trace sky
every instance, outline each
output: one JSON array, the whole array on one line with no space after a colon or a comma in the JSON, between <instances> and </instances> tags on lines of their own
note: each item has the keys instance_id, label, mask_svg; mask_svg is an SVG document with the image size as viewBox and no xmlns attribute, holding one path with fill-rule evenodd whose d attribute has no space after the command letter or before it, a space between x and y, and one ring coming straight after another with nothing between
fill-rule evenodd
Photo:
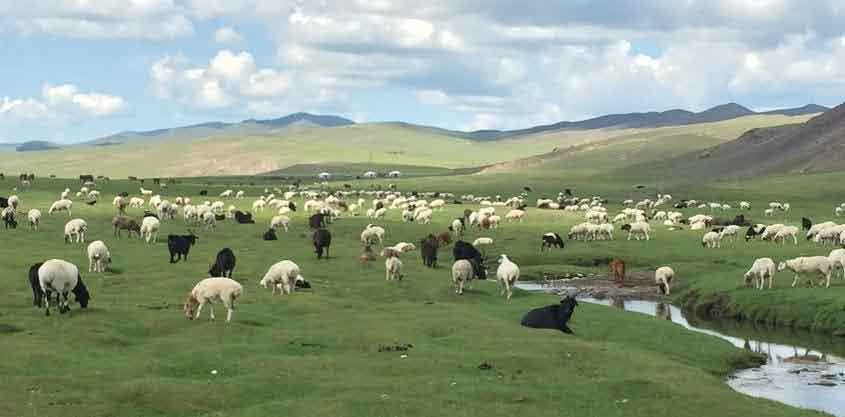
<instances>
[{"instance_id":1,"label":"sky","mask_svg":"<svg viewBox=\"0 0 845 417\"><path fill-rule=\"evenodd\" d=\"M425 0L0 0L0 141L49 140L65 143L92 139L121 131L163 128L215 120L232 122L250 118L273 118L300 111L339 115L361 122L398 120L459 130L512 129L614 113L682 108L697 111L732 101L759 110L814 104L841 104L845 85L845 0Z\"/></svg>"}]
</instances>

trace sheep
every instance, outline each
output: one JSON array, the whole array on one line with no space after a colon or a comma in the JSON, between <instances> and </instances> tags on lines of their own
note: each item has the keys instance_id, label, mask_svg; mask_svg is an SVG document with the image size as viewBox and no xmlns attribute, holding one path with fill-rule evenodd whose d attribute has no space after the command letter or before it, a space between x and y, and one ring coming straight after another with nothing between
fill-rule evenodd
<instances>
[{"instance_id":1,"label":"sheep","mask_svg":"<svg viewBox=\"0 0 845 417\"><path fill-rule=\"evenodd\" d=\"M795 226L785 226L778 231L775 235L773 240L776 242L780 241L783 246L786 242L786 239L790 237L793 239L795 245L798 245L797 235L799 232L799 228Z\"/></svg>"},{"instance_id":2,"label":"sheep","mask_svg":"<svg viewBox=\"0 0 845 417\"><path fill-rule=\"evenodd\" d=\"M484 260L480 252L472 245L462 240L457 240L453 248L453 257L456 261L463 259L470 261L473 266L473 270L476 278L482 280L486 280L486 269L484 265Z\"/></svg>"},{"instance_id":3,"label":"sheep","mask_svg":"<svg viewBox=\"0 0 845 417\"><path fill-rule=\"evenodd\" d=\"M118 215L112 219L113 235L120 238L120 230L127 230L131 239L133 231L137 233L140 239L141 233L141 227L136 220L125 216Z\"/></svg>"},{"instance_id":4,"label":"sheep","mask_svg":"<svg viewBox=\"0 0 845 417\"><path fill-rule=\"evenodd\" d=\"M273 228L269 228L262 236L262 239L266 241L273 241L278 240L278 238Z\"/></svg>"},{"instance_id":5,"label":"sheep","mask_svg":"<svg viewBox=\"0 0 845 417\"><path fill-rule=\"evenodd\" d=\"M153 217L144 217L141 224L140 229L140 237L144 239L148 244L152 241L153 243L157 243L157 238L158 232L160 228L160 221Z\"/></svg>"},{"instance_id":6,"label":"sheep","mask_svg":"<svg viewBox=\"0 0 845 417\"><path fill-rule=\"evenodd\" d=\"M52 214L59 211L66 211L69 217L71 216L72 200L63 199L54 202L48 210L48 214Z\"/></svg>"},{"instance_id":7,"label":"sheep","mask_svg":"<svg viewBox=\"0 0 845 417\"><path fill-rule=\"evenodd\" d=\"M202 214L201 222L206 230L211 230L215 228L217 220L213 211L207 211Z\"/></svg>"},{"instance_id":8,"label":"sheep","mask_svg":"<svg viewBox=\"0 0 845 417\"><path fill-rule=\"evenodd\" d=\"M257 200L253 202L252 207L253 211L258 212L263 212L266 205L266 202L263 200Z\"/></svg>"},{"instance_id":9,"label":"sheep","mask_svg":"<svg viewBox=\"0 0 845 417\"><path fill-rule=\"evenodd\" d=\"M402 280L403 276L402 271L402 262L398 257L392 256L385 259L386 280Z\"/></svg>"},{"instance_id":10,"label":"sheep","mask_svg":"<svg viewBox=\"0 0 845 417\"><path fill-rule=\"evenodd\" d=\"M417 213L414 219L416 223L423 224L430 224L432 220L433 214L433 210L426 208Z\"/></svg>"},{"instance_id":11,"label":"sheep","mask_svg":"<svg viewBox=\"0 0 845 417\"><path fill-rule=\"evenodd\" d=\"M811 257L799 257L784 261L779 263L777 270L782 271L789 269L796 273L791 287L796 287L801 274L815 273L826 278L826 287L829 288L832 269L832 262L827 256L813 256Z\"/></svg>"},{"instance_id":12,"label":"sheep","mask_svg":"<svg viewBox=\"0 0 845 417\"><path fill-rule=\"evenodd\" d=\"M620 229L628 232L628 236L627 240L631 240L632 237L636 237L639 242L641 236L644 236L646 241L650 240L650 224L643 222L638 222L636 223L631 223L623 225Z\"/></svg>"},{"instance_id":13,"label":"sheep","mask_svg":"<svg viewBox=\"0 0 845 417\"><path fill-rule=\"evenodd\" d=\"M12 195L8 197L7 202L8 207L12 207L14 210L18 210L17 209L20 204L20 198L16 195Z\"/></svg>"},{"instance_id":14,"label":"sheep","mask_svg":"<svg viewBox=\"0 0 845 417\"><path fill-rule=\"evenodd\" d=\"M228 189L223 192L222 191L219 195L220 198L229 198L232 196L233 190L229 189Z\"/></svg>"},{"instance_id":15,"label":"sheep","mask_svg":"<svg viewBox=\"0 0 845 417\"><path fill-rule=\"evenodd\" d=\"M189 235L168 235L168 248L170 256L169 262L172 264L177 262L182 259L186 261L191 247L196 244L197 236L189 231Z\"/></svg>"},{"instance_id":16,"label":"sheep","mask_svg":"<svg viewBox=\"0 0 845 417\"><path fill-rule=\"evenodd\" d=\"M0 216L1 216L4 222L4 226L7 230L9 228L16 229L17 225L17 222L15 218L15 214L16 214L14 209L10 207L6 207L0 212Z\"/></svg>"},{"instance_id":17,"label":"sheep","mask_svg":"<svg viewBox=\"0 0 845 417\"><path fill-rule=\"evenodd\" d=\"M476 239L475 239L472 245L477 248L481 246L488 246L493 245L494 241L492 238L486 237L480 237Z\"/></svg>"},{"instance_id":18,"label":"sheep","mask_svg":"<svg viewBox=\"0 0 845 417\"><path fill-rule=\"evenodd\" d=\"M238 199L243 199L245 195L245 193L243 190L239 190L235 195L235 198Z\"/></svg>"},{"instance_id":19,"label":"sheep","mask_svg":"<svg viewBox=\"0 0 845 417\"><path fill-rule=\"evenodd\" d=\"M241 284L229 278L221 277L213 277L211 278L206 278L197 283L188 295L183 307L185 315L188 320L194 320L199 318L204 305L209 304L210 319L215 320L213 304L217 302L222 302L227 309L227 317L226 321L230 322L232 318L232 314L235 309L235 303L243 294L243 288Z\"/></svg>"},{"instance_id":20,"label":"sheep","mask_svg":"<svg viewBox=\"0 0 845 417\"><path fill-rule=\"evenodd\" d=\"M751 205L750 203L745 201L741 201L739 204L740 209L745 210L749 210L751 209Z\"/></svg>"},{"instance_id":21,"label":"sheep","mask_svg":"<svg viewBox=\"0 0 845 417\"><path fill-rule=\"evenodd\" d=\"M845 278L845 249L836 249L832 250L828 256L832 264L832 272L835 272L836 269L841 268L843 269L843 278Z\"/></svg>"},{"instance_id":22,"label":"sheep","mask_svg":"<svg viewBox=\"0 0 845 417\"><path fill-rule=\"evenodd\" d=\"M361 243L365 245L374 243L377 241L379 245L382 245L385 233L385 231L382 227L378 226L372 226L368 225L361 234L360 239Z\"/></svg>"},{"instance_id":23,"label":"sheep","mask_svg":"<svg viewBox=\"0 0 845 417\"><path fill-rule=\"evenodd\" d=\"M64 229L64 237L65 243L85 243L85 233L88 227L86 221L76 218L78 219L73 219L67 222Z\"/></svg>"},{"instance_id":24,"label":"sheep","mask_svg":"<svg viewBox=\"0 0 845 417\"><path fill-rule=\"evenodd\" d=\"M31 229L37 231L40 223L41 216L41 212L36 209L30 209L27 216L29 223Z\"/></svg>"},{"instance_id":25,"label":"sheep","mask_svg":"<svg viewBox=\"0 0 845 417\"><path fill-rule=\"evenodd\" d=\"M60 196L60 199L68 199L69 196L71 191L69 188L65 188L64 192L63 190Z\"/></svg>"},{"instance_id":26,"label":"sheep","mask_svg":"<svg viewBox=\"0 0 845 417\"><path fill-rule=\"evenodd\" d=\"M392 247L400 253L405 253L410 252L414 250L416 250L416 246L414 244L406 242L401 242L396 244Z\"/></svg>"},{"instance_id":27,"label":"sheep","mask_svg":"<svg viewBox=\"0 0 845 417\"><path fill-rule=\"evenodd\" d=\"M727 238L725 237L730 237L734 242L741 229L740 226L734 225L728 225L721 231L720 236L720 240Z\"/></svg>"},{"instance_id":28,"label":"sheep","mask_svg":"<svg viewBox=\"0 0 845 417\"><path fill-rule=\"evenodd\" d=\"M276 229L280 227L284 228L285 232L288 232L289 228L290 218L286 216L282 215L277 215L279 216L275 216L271 219L270 226L271 229Z\"/></svg>"},{"instance_id":29,"label":"sheep","mask_svg":"<svg viewBox=\"0 0 845 417\"><path fill-rule=\"evenodd\" d=\"M721 235L718 233L712 231L705 234L702 239L702 246L709 248L721 248Z\"/></svg>"},{"instance_id":30,"label":"sheep","mask_svg":"<svg viewBox=\"0 0 845 417\"><path fill-rule=\"evenodd\" d=\"M59 299L58 304L60 313L63 314L70 310L68 300L68 293L72 291L77 301L82 309L86 309L90 300L90 295L82 280L77 266L69 262L58 259L51 259L46 261L38 268L37 273L39 285L41 292L41 298L44 302L46 315L50 316L50 301L52 292L57 292Z\"/></svg>"},{"instance_id":31,"label":"sheep","mask_svg":"<svg viewBox=\"0 0 845 417\"><path fill-rule=\"evenodd\" d=\"M596 239L601 240L613 240L613 234L614 226L608 223L599 224L595 230L596 232Z\"/></svg>"},{"instance_id":32,"label":"sheep","mask_svg":"<svg viewBox=\"0 0 845 417\"><path fill-rule=\"evenodd\" d=\"M324 250L325 252L325 258L329 260L329 251L331 243L331 233L326 229L321 228L314 231L312 235L312 241L315 248L315 252L318 260L322 259Z\"/></svg>"},{"instance_id":33,"label":"sheep","mask_svg":"<svg viewBox=\"0 0 845 417\"><path fill-rule=\"evenodd\" d=\"M472 265L470 261L463 259L454 262L452 269L452 279L455 289L456 294L463 295L464 285L473 279L474 274Z\"/></svg>"},{"instance_id":34,"label":"sheep","mask_svg":"<svg viewBox=\"0 0 845 417\"><path fill-rule=\"evenodd\" d=\"M520 276L520 271L518 265L512 262L506 255L502 254L499 259L500 264L497 270L497 278L502 286L501 295L506 295L506 299L510 301L512 294L512 288L516 283Z\"/></svg>"},{"instance_id":35,"label":"sheep","mask_svg":"<svg viewBox=\"0 0 845 417\"><path fill-rule=\"evenodd\" d=\"M764 231L760 235L762 240L769 240L773 239L776 235L782 228L787 227L783 224L774 224L766 227Z\"/></svg>"},{"instance_id":36,"label":"sheep","mask_svg":"<svg viewBox=\"0 0 845 417\"><path fill-rule=\"evenodd\" d=\"M556 247L563 249L565 245L561 236L556 233L552 232L548 232L543 234L541 238L542 242L541 247L541 252L545 251L546 249L551 250L551 248Z\"/></svg>"},{"instance_id":37,"label":"sheep","mask_svg":"<svg viewBox=\"0 0 845 417\"><path fill-rule=\"evenodd\" d=\"M292 294L295 290L297 281L305 281L301 274L299 266L295 263L289 260L283 260L272 265L259 283L264 288L270 288L274 296L278 291L280 295L287 295Z\"/></svg>"},{"instance_id":38,"label":"sheep","mask_svg":"<svg viewBox=\"0 0 845 417\"><path fill-rule=\"evenodd\" d=\"M457 236L455 237L462 237L464 232L464 220L465 219L461 218L460 219L456 219L452 221L451 225L447 229L452 232Z\"/></svg>"},{"instance_id":39,"label":"sheep","mask_svg":"<svg viewBox=\"0 0 845 417\"><path fill-rule=\"evenodd\" d=\"M134 208L141 208L145 205L145 201L143 198L135 197L131 197L129 201L129 207Z\"/></svg>"},{"instance_id":40,"label":"sheep","mask_svg":"<svg viewBox=\"0 0 845 417\"><path fill-rule=\"evenodd\" d=\"M105 272L111 262L111 258L109 250L103 241L97 240L88 245L87 251L89 263L89 267L88 272Z\"/></svg>"},{"instance_id":41,"label":"sheep","mask_svg":"<svg viewBox=\"0 0 845 417\"><path fill-rule=\"evenodd\" d=\"M658 287L658 293L661 294L670 295L672 282L674 279L675 273L672 268L667 266L659 267L655 272L655 282Z\"/></svg>"},{"instance_id":42,"label":"sheep","mask_svg":"<svg viewBox=\"0 0 845 417\"><path fill-rule=\"evenodd\" d=\"M519 220L520 224L523 220L525 216L526 212L523 210L513 209L515 210L510 210L505 216L506 221L511 222Z\"/></svg>"},{"instance_id":43,"label":"sheep","mask_svg":"<svg viewBox=\"0 0 845 417\"><path fill-rule=\"evenodd\" d=\"M765 209L764 212L764 216L770 217L774 216L774 209L770 209Z\"/></svg>"},{"instance_id":44,"label":"sheep","mask_svg":"<svg viewBox=\"0 0 845 417\"><path fill-rule=\"evenodd\" d=\"M755 288L763 290L766 277L769 281L769 289L772 289L773 281L773 277L776 271L776 266L774 261L770 258L758 258L753 263L751 267L744 275L744 279L747 285L750 283L753 278Z\"/></svg>"},{"instance_id":45,"label":"sheep","mask_svg":"<svg viewBox=\"0 0 845 417\"><path fill-rule=\"evenodd\" d=\"M210 277L226 277L231 278L236 264L236 258L233 252L230 248L224 248L217 253L214 263L210 265L208 273Z\"/></svg>"},{"instance_id":46,"label":"sheep","mask_svg":"<svg viewBox=\"0 0 845 417\"><path fill-rule=\"evenodd\" d=\"M814 237L823 230L827 228L836 226L837 224L833 222L828 221L828 222L819 223L812 225L809 229L806 234L806 240L813 240Z\"/></svg>"}]
</instances>

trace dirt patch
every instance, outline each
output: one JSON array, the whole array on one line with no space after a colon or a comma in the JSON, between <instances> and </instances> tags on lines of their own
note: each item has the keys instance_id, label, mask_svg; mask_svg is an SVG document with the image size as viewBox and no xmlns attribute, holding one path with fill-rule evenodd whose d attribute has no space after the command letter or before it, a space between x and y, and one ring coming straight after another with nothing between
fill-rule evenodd
<instances>
[{"instance_id":1,"label":"dirt patch","mask_svg":"<svg viewBox=\"0 0 845 417\"><path fill-rule=\"evenodd\" d=\"M549 290L555 292L565 292L578 297L587 297L599 299L612 298L622 300L632 299L647 300L663 300L663 296L659 294L653 278L653 273L649 271L637 271L627 273L624 283L618 283L606 275L572 273L560 274L556 276L545 275L546 280L538 283Z\"/></svg>"}]
</instances>

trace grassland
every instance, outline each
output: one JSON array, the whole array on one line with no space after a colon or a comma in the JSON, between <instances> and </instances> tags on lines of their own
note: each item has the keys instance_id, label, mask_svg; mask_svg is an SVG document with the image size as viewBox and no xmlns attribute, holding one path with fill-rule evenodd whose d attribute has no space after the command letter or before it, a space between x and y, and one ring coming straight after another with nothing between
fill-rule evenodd
<instances>
[{"instance_id":1,"label":"grassland","mask_svg":"<svg viewBox=\"0 0 845 417\"><path fill-rule=\"evenodd\" d=\"M186 263L168 265L166 245L112 238L109 223L113 209L106 204L90 207L78 204L73 214L90 222L89 240L104 239L111 247L114 271L104 274L82 273L94 297L88 311L48 317L32 307L25 273L30 263L57 256L85 266L84 246L63 244L60 233L67 216L46 216L41 231L3 231L0 262L8 277L0 282L6 301L0 304L1 337L5 359L0 364L0 415L171 416L264 416L281 412L295 416L479 416L543 415L592 416L789 416L820 415L734 393L722 380L732 368L754 361L752 355L713 338L685 331L670 323L599 306L581 305L571 323L575 336L520 328L519 319L527 309L555 302L555 297L518 292L509 304L500 297L494 282L479 282L463 297L454 295L449 280L450 254L441 252L441 268L428 270L413 256L405 257L405 281L385 283L382 266L362 267L355 262L359 249L356 237L368 219L346 218L333 223L332 260L317 262L308 243L304 214L296 213L294 229L275 243L259 240L271 213L260 214L258 225L223 224L215 231L201 233L199 243ZM537 251L537 235L549 229L562 231L579 218L561 213L530 210L528 221L490 232L498 243L490 253L507 252L522 265L526 279L537 278L544 271L586 267L594 257L609 254L625 257L636 270L669 263L677 268L681 291L703 285L757 297L757 293L739 288L736 271L744 267L747 256L764 252L781 256L809 247L773 249L761 244L704 252L693 233L656 233L653 242L570 243L565 250L541 256ZM235 277L244 281L246 293L232 323L185 320L179 307L185 293L206 273L208 263L221 247L233 247L239 259ZM273 297L256 284L268 266L281 259L295 259L314 288L288 297ZM440 230L465 207L452 205L429 226L402 224L395 211L384 221L389 242L414 241L429 232ZM42 180L21 194L24 208L45 208L65 186L77 187L76 181ZM778 289L765 295L840 298L845 285L840 282L831 290L789 290L779 281ZM462 181L466 192L474 191L474 176L417 179L414 185L422 190L444 181ZM167 195L196 195L201 187L219 193L223 185L185 184L170 187ZM413 343L407 354L377 352L380 345ZM519 189L523 179L514 177L494 188L504 195ZM104 187L104 197L136 186L115 181ZM186 230L179 220L163 224L162 235ZM255 179L255 187L244 187L252 197L271 180ZM479 370L482 361L495 365L493 370ZM0 193L8 194L11 184L5 182Z\"/></svg>"}]
</instances>

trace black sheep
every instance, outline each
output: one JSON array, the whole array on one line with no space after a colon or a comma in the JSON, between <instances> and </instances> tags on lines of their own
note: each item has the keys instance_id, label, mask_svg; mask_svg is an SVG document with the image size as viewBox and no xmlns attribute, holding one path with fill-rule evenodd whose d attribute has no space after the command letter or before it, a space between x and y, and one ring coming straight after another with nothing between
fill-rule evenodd
<instances>
[{"instance_id":1,"label":"black sheep","mask_svg":"<svg viewBox=\"0 0 845 417\"><path fill-rule=\"evenodd\" d=\"M230 248L224 248L217 253L215 262L211 264L208 272L210 277L226 277L231 278L236 264L236 258L233 252Z\"/></svg>"},{"instance_id":2,"label":"black sheep","mask_svg":"<svg viewBox=\"0 0 845 417\"><path fill-rule=\"evenodd\" d=\"M473 246L471 244L461 240L457 240L453 248L453 256L455 261L463 259L469 260L473 267L474 274L476 279L482 280L486 280L486 270L483 263L483 258L480 252Z\"/></svg>"},{"instance_id":3,"label":"black sheep","mask_svg":"<svg viewBox=\"0 0 845 417\"><path fill-rule=\"evenodd\" d=\"M802 217L802 229L805 230L810 230L813 224L812 220L809 219L805 217Z\"/></svg>"},{"instance_id":4,"label":"black sheep","mask_svg":"<svg viewBox=\"0 0 845 417\"><path fill-rule=\"evenodd\" d=\"M17 222L15 218L15 212L12 210L8 210L3 213L3 217L4 225L6 229L13 228L11 229L16 229L17 225Z\"/></svg>"},{"instance_id":5,"label":"black sheep","mask_svg":"<svg viewBox=\"0 0 845 417\"><path fill-rule=\"evenodd\" d=\"M565 245L563 240L559 234L551 232L549 233L545 233L542 237L542 241L541 252L547 249L550 249L556 247L563 249Z\"/></svg>"},{"instance_id":6,"label":"black sheep","mask_svg":"<svg viewBox=\"0 0 845 417\"><path fill-rule=\"evenodd\" d=\"M313 232L312 239L315 249L316 254L318 259L322 259L324 250L326 259L330 258L329 257L329 250L331 243L331 234L328 230L323 228L319 228Z\"/></svg>"},{"instance_id":7,"label":"black sheep","mask_svg":"<svg viewBox=\"0 0 845 417\"><path fill-rule=\"evenodd\" d=\"M254 224L255 222L252 217L252 213L245 213L240 211L236 211L234 214L235 220L236 218L237 223L242 224Z\"/></svg>"},{"instance_id":8,"label":"black sheep","mask_svg":"<svg viewBox=\"0 0 845 417\"><path fill-rule=\"evenodd\" d=\"M192 232L190 235L168 235L168 247L170 255L170 263L176 263L183 258L186 262L191 246L195 245L197 238Z\"/></svg>"},{"instance_id":9,"label":"black sheep","mask_svg":"<svg viewBox=\"0 0 845 417\"><path fill-rule=\"evenodd\" d=\"M760 235L764 233L766 229L766 225L759 228L755 225L753 225L748 228L745 235L745 240L747 241L751 240Z\"/></svg>"},{"instance_id":10,"label":"black sheep","mask_svg":"<svg viewBox=\"0 0 845 417\"><path fill-rule=\"evenodd\" d=\"M550 305L545 307L534 309L525 314L522 319L521 325L526 327L544 329L555 329L571 335L573 332L567 325L578 304L575 298L567 296L556 305Z\"/></svg>"},{"instance_id":11,"label":"black sheep","mask_svg":"<svg viewBox=\"0 0 845 417\"><path fill-rule=\"evenodd\" d=\"M271 228L263 234L262 238L266 241L273 241L278 240L275 230L275 229Z\"/></svg>"}]
</instances>

